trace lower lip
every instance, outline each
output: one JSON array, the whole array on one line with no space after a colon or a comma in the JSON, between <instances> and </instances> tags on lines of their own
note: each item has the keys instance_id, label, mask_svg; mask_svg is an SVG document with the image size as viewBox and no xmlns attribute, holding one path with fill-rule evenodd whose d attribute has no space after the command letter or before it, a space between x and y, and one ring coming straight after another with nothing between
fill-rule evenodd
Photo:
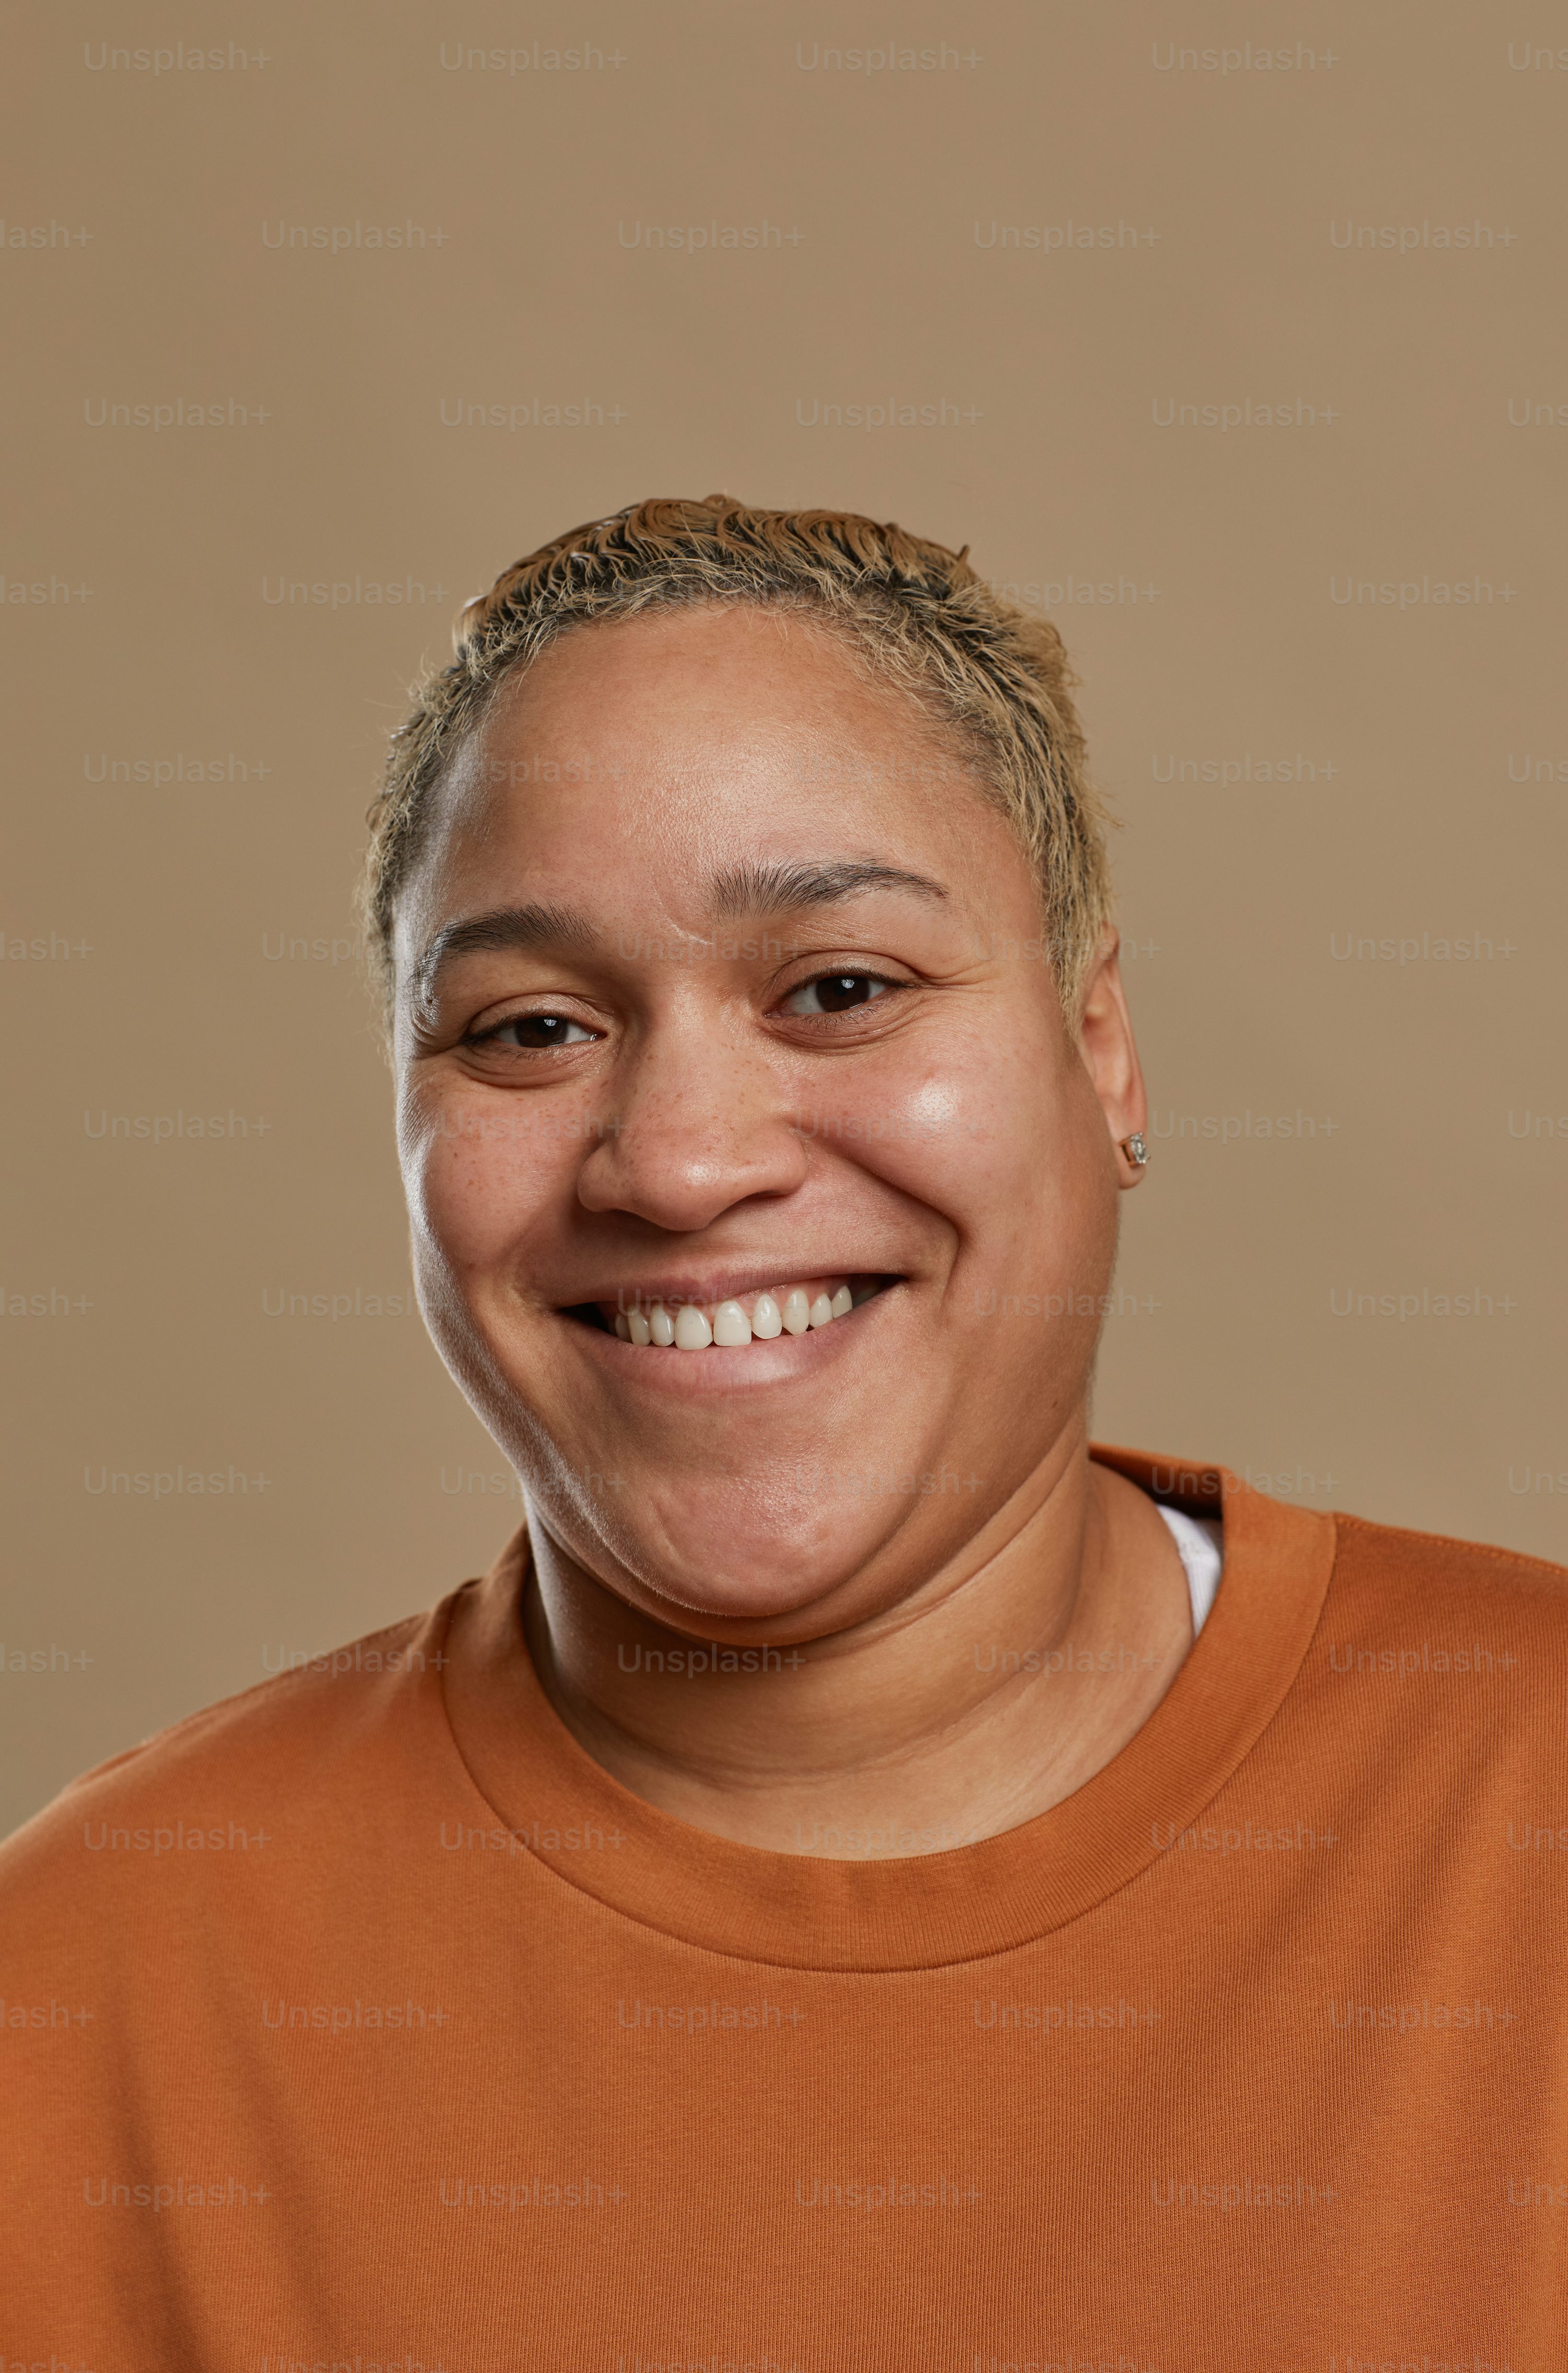
<instances>
[{"instance_id":1,"label":"lower lip","mask_svg":"<svg viewBox=\"0 0 1568 2373\"><path fill-rule=\"evenodd\" d=\"M719 1392L732 1397L736 1392L819 1375L827 1362L862 1339L870 1315L886 1303L895 1289L886 1288L824 1327L734 1347L715 1346L690 1352L673 1347L637 1346L570 1318L562 1322L587 1348L590 1355L603 1360L618 1385L641 1387L683 1397L700 1398Z\"/></svg>"}]
</instances>

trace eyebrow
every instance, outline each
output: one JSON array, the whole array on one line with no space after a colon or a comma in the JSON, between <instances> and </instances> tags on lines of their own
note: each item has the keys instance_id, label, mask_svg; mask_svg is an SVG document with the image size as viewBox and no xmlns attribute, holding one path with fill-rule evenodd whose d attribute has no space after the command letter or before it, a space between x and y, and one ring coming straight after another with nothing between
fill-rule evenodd
<instances>
[{"instance_id":1,"label":"eyebrow","mask_svg":"<svg viewBox=\"0 0 1568 2373\"><path fill-rule=\"evenodd\" d=\"M901 890L930 899L946 900L948 891L931 877L872 860L799 862L749 860L719 871L710 883L708 912L714 921L759 919L830 904L879 889ZM581 910L557 905L527 904L491 910L445 925L429 941L414 969L410 986L416 1003L429 1000L439 974L448 963L467 953L548 947L591 952L601 942L598 931Z\"/></svg>"},{"instance_id":2,"label":"eyebrow","mask_svg":"<svg viewBox=\"0 0 1568 2373\"><path fill-rule=\"evenodd\" d=\"M713 878L709 910L715 920L758 919L823 905L879 889L905 890L930 899L946 900L946 888L930 877L872 860L815 862L763 862L749 860L723 870Z\"/></svg>"},{"instance_id":3,"label":"eyebrow","mask_svg":"<svg viewBox=\"0 0 1568 2373\"><path fill-rule=\"evenodd\" d=\"M598 936L591 922L578 909L544 904L528 904L495 909L447 924L429 941L414 969L410 983L415 1002L423 1003L430 999L439 970L453 959L469 953L505 950L526 951L539 947L571 948L587 952L596 946Z\"/></svg>"}]
</instances>

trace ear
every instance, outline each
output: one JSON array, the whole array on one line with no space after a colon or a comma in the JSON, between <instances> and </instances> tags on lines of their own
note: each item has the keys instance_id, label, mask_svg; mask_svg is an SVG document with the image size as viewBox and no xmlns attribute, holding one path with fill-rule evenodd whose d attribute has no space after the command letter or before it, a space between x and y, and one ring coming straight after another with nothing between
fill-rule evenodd
<instances>
[{"instance_id":1,"label":"ear","mask_svg":"<svg viewBox=\"0 0 1568 2373\"><path fill-rule=\"evenodd\" d=\"M1125 1189L1139 1184L1144 1166L1128 1154L1123 1141L1146 1132L1148 1114L1145 1089L1119 968L1119 933L1113 925L1103 931L1085 980L1079 1004L1076 1035L1080 1054L1098 1098L1115 1151L1119 1186Z\"/></svg>"}]
</instances>

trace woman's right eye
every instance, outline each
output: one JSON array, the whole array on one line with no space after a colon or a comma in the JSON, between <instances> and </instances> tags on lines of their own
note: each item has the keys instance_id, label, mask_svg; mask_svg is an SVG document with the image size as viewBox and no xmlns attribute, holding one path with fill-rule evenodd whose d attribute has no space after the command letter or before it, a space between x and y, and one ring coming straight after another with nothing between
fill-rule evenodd
<instances>
[{"instance_id":1,"label":"woman's right eye","mask_svg":"<svg viewBox=\"0 0 1568 2373\"><path fill-rule=\"evenodd\" d=\"M471 1046L497 1046L522 1051L544 1051L592 1040L595 1034L576 1021L558 1014L544 1012L515 1015L491 1028L473 1035L467 1042Z\"/></svg>"}]
</instances>

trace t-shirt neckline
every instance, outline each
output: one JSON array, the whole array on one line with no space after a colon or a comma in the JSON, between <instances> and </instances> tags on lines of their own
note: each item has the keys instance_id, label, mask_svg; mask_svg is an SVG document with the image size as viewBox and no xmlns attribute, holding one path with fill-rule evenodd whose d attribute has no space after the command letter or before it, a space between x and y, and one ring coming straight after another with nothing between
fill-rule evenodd
<instances>
[{"instance_id":1,"label":"t-shirt neckline","mask_svg":"<svg viewBox=\"0 0 1568 2373\"><path fill-rule=\"evenodd\" d=\"M519 1610L527 1534L515 1535L487 1576L454 1599L444 1699L454 1742L474 1783L499 1822L556 1876L611 1912L689 1945L759 1964L846 1971L938 1967L1005 1952L1080 1918L1156 1861L1172 1833L1190 1827L1249 1752L1291 1688L1318 1621L1334 1557L1334 1519L1264 1498L1224 1469L1096 1444L1091 1455L1159 1498L1198 1515L1224 1512L1224 1580L1208 1620L1165 1697L1121 1751L1070 1797L1017 1828L971 1844L908 1857L848 1861L781 1853L737 1843L683 1822L626 1790L578 1743L548 1701L527 1653Z\"/></svg>"}]
</instances>

